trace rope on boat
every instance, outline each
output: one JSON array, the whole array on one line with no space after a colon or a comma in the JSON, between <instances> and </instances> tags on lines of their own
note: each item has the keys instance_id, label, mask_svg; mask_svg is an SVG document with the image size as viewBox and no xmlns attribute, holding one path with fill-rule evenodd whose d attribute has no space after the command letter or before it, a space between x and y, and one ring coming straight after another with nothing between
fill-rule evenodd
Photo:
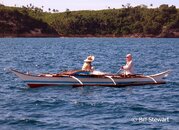
<instances>
[{"instance_id":1,"label":"rope on boat","mask_svg":"<svg viewBox=\"0 0 179 130\"><path fill-rule=\"evenodd\" d=\"M72 78L76 80L82 85L83 85L82 81L74 76L69 76Z\"/></svg>"},{"instance_id":2,"label":"rope on boat","mask_svg":"<svg viewBox=\"0 0 179 130\"><path fill-rule=\"evenodd\" d=\"M156 83L158 82L153 78L150 76L144 76L151 79Z\"/></svg>"},{"instance_id":3,"label":"rope on boat","mask_svg":"<svg viewBox=\"0 0 179 130\"><path fill-rule=\"evenodd\" d=\"M115 86L116 84L116 83L112 77L110 76L104 76L106 77L110 79L111 79L111 80L114 84Z\"/></svg>"}]
</instances>

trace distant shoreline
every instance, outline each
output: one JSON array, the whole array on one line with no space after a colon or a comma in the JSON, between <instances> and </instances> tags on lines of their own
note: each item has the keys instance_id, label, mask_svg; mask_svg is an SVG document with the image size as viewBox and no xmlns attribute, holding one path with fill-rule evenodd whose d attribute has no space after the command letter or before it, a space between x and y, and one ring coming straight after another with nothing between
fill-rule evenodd
<instances>
[{"instance_id":1,"label":"distant shoreline","mask_svg":"<svg viewBox=\"0 0 179 130\"><path fill-rule=\"evenodd\" d=\"M111 34L101 35L96 34L98 35L87 34L83 35L73 34L66 35L60 34L61 35L55 34L31 34L27 33L29 34L0 34L0 38L16 38L20 37L25 38L49 38L47 37L62 38L64 37L69 38L67 37L71 38L75 37L80 38L90 38L94 37L99 38L179 38L179 33L172 33L167 35L167 34L160 35L156 35L148 34L149 35L143 34L137 34L121 35L115 35Z\"/></svg>"},{"instance_id":2,"label":"distant shoreline","mask_svg":"<svg viewBox=\"0 0 179 130\"><path fill-rule=\"evenodd\" d=\"M0 38L9 37L36 37L34 38L43 37L78 37L82 38L89 37L97 37L101 38L105 37L114 38L179 38L179 10L174 6L169 6L166 4L162 4L157 8L151 9L143 6L139 6L133 7L129 5L120 9L112 9L96 11L72 11L68 10L63 13L55 12L43 12L43 8L33 7L34 6L12 7L8 7L0 4Z\"/></svg>"}]
</instances>

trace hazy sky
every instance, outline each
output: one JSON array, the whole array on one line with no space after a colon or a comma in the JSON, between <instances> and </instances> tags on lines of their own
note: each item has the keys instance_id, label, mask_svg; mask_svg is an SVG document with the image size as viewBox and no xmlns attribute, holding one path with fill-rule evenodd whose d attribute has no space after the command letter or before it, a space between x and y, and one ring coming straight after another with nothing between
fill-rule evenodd
<instances>
[{"instance_id":1,"label":"hazy sky","mask_svg":"<svg viewBox=\"0 0 179 130\"><path fill-rule=\"evenodd\" d=\"M48 8L54 9L58 9L60 11L65 11L67 8L71 10L90 10L107 9L108 7L113 8L121 8L123 3L123 5L126 5L128 3L129 3L133 6L144 4L148 6L150 6L150 4L153 4L153 7L157 7L162 4L164 4L175 5L178 9L179 7L179 0L0 0L0 2L4 4L5 5L14 6L16 3L16 6L20 6L25 5L25 6L31 3L32 4L38 7L44 6L44 9L48 10Z\"/></svg>"}]
</instances>

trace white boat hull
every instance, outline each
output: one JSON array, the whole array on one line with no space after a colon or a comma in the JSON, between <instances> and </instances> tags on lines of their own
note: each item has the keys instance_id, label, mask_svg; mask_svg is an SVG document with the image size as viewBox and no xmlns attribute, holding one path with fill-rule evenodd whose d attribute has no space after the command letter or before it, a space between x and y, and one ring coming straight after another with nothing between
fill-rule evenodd
<instances>
[{"instance_id":1,"label":"white boat hull","mask_svg":"<svg viewBox=\"0 0 179 130\"><path fill-rule=\"evenodd\" d=\"M109 75L74 75L76 76L71 75L67 75L55 76L51 74L47 74L43 76L39 75L31 75L19 72L15 70L11 69L11 71L15 74L21 79L29 86L33 88L35 87L50 86L111 86L115 87L126 86L137 85L156 84L161 84L165 83L164 78L168 76L168 74L172 71L167 71L153 75L145 76L141 75L135 76L131 76L125 77L127 76Z\"/></svg>"}]
</instances>

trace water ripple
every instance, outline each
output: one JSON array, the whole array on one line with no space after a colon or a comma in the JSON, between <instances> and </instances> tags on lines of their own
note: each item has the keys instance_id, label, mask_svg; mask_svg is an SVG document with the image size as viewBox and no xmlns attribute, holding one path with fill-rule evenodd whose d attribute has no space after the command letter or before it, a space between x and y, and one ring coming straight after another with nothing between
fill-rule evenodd
<instances>
[{"instance_id":1,"label":"water ripple","mask_svg":"<svg viewBox=\"0 0 179 130\"><path fill-rule=\"evenodd\" d=\"M178 39L151 39L95 38L42 38L38 39L34 38L16 38L8 39L0 39L0 59L1 63L0 68L0 120L1 130L27 129L31 130L32 129L87 129L120 129L127 130L131 128L135 130L142 129L176 129L179 122L179 106L178 102L179 96L179 82L178 78L179 52ZM140 86L121 88L95 87L74 88L70 87L51 87L32 89L28 88L23 82L14 75L8 71L8 68L15 68L24 72L37 73L42 73L47 72L54 73L66 70L78 69L81 68L84 59L90 54L97 56L93 64L97 70L114 73L117 72L120 67L125 64L125 56L128 52L133 54L135 65L135 69L137 73L152 74L160 72L169 69L173 70L171 74L167 79L167 84ZM169 122L141 122L132 120L135 118L150 118L148 117L159 118L170 118Z\"/></svg>"}]
</instances>

